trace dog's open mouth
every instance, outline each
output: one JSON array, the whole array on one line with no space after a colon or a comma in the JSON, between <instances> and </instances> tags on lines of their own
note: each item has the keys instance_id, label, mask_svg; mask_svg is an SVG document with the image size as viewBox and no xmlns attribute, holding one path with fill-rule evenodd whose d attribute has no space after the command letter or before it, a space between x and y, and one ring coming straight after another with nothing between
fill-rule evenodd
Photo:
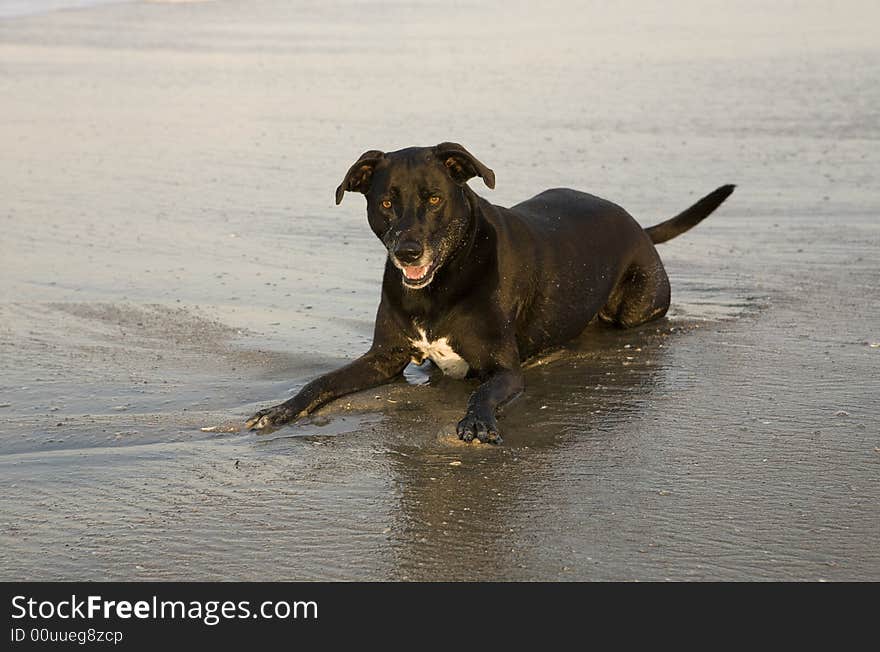
<instances>
[{"instance_id":1,"label":"dog's open mouth","mask_svg":"<svg viewBox=\"0 0 880 652\"><path fill-rule=\"evenodd\" d=\"M415 282L423 280L426 276L430 268L430 263L429 265L419 266L405 266L402 271L407 280Z\"/></svg>"},{"instance_id":2,"label":"dog's open mouth","mask_svg":"<svg viewBox=\"0 0 880 652\"><path fill-rule=\"evenodd\" d=\"M401 270L403 275L403 283L408 287L416 289L424 287L431 282L435 269L433 262L420 266L401 266Z\"/></svg>"}]
</instances>

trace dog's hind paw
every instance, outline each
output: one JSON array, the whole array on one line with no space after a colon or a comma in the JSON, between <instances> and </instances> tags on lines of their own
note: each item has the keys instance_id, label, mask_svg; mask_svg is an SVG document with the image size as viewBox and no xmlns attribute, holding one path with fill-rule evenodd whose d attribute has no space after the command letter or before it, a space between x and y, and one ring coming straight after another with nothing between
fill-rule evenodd
<instances>
[{"instance_id":1,"label":"dog's hind paw","mask_svg":"<svg viewBox=\"0 0 880 652\"><path fill-rule=\"evenodd\" d=\"M497 423L494 416L486 415L478 415L469 412L457 425L457 433L459 438L466 442L470 442L476 439L483 443L501 444L503 440L498 430Z\"/></svg>"}]
</instances>

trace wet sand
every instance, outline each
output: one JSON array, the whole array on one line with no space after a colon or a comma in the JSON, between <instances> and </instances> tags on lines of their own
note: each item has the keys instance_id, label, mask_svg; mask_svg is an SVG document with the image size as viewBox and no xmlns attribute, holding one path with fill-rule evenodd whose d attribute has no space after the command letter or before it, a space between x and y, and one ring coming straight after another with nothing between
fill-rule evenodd
<instances>
[{"instance_id":1,"label":"wet sand","mask_svg":"<svg viewBox=\"0 0 880 652\"><path fill-rule=\"evenodd\" d=\"M127 3L0 20L0 476L0 578L7 580L665 580L880 580L880 251L880 152L878 11L873 3L806 3L795 13L757 3L669 6L646 2L638 13L558 3L533 13L497 2L451 8L431 4L303 5L280 2ZM673 283L670 317L630 332L593 327L569 347L529 365L525 393L503 415L505 446L463 445L452 434L473 385L410 367L400 382L341 399L309 420L264 436L236 430L244 418L367 349L385 253L367 228L360 197L333 206L333 189L361 151L460 141L497 172L497 189L478 192L507 206L551 186L571 186L618 201L646 226L671 216L723 182L739 184L736 193L706 223L660 249Z\"/></svg>"}]
</instances>

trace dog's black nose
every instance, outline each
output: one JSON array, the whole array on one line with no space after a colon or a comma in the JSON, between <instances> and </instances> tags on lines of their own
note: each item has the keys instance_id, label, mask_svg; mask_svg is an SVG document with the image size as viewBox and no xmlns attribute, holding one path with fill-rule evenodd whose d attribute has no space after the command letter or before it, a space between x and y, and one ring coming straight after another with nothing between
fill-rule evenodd
<instances>
[{"instance_id":1,"label":"dog's black nose","mask_svg":"<svg viewBox=\"0 0 880 652\"><path fill-rule=\"evenodd\" d=\"M402 263L415 263L420 259L423 253L423 248L418 242L412 241L405 241L398 243L394 251L394 256Z\"/></svg>"}]
</instances>

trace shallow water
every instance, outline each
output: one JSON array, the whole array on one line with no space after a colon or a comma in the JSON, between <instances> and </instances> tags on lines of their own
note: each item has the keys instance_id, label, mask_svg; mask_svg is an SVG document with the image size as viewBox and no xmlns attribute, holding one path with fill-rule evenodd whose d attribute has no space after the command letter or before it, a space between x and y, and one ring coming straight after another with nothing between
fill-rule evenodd
<instances>
[{"instance_id":1,"label":"shallow water","mask_svg":"<svg viewBox=\"0 0 880 652\"><path fill-rule=\"evenodd\" d=\"M691 12L644 1L637 13L562 2L537 12L492 3L449 10L429 4L371 4L369 13L321 4L215 2L180 5L125 4L0 21L0 141L8 145L0 163L0 575L5 579L832 579L880 579L880 479L878 247L880 92L872 76L880 57L872 32L874 4L806 3L797 14L756 3ZM503 415L505 446L462 445L452 434L473 385L413 368L397 383L342 399L309 420L263 437L235 430L243 418L367 349L377 300L384 252L367 228L360 197L333 206L333 188L361 150L459 140L497 172L498 190L475 189L507 206L550 186L573 186L620 202L646 226L670 216L723 182L738 183L736 194L696 230L659 248L673 282L670 318L627 332L592 327L577 341L529 366L525 393Z\"/></svg>"}]
</instances>

